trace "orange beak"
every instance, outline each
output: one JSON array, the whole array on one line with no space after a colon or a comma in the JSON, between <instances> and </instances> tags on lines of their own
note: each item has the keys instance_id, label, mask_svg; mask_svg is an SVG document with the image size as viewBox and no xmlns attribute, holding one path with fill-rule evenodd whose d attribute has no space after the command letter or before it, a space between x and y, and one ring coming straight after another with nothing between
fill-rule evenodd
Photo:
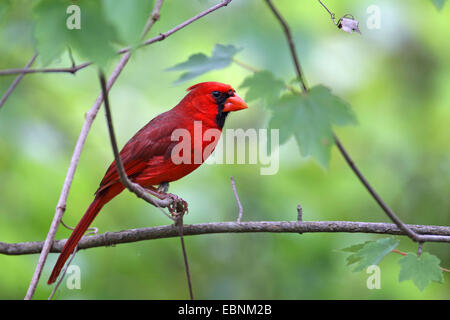
<instances>
[{"instance_id":1,"label":"orange beak","mask_svg":"<svg viewBox=\"0 0 450 320\"><path fill-rule=\"evenodd\" d=\"M223 111L225 112L236 111L248 108L247 104L246 104L240 96L235 93L234 96L230 97L226 100Z\"/></svg>"}]
</instances>

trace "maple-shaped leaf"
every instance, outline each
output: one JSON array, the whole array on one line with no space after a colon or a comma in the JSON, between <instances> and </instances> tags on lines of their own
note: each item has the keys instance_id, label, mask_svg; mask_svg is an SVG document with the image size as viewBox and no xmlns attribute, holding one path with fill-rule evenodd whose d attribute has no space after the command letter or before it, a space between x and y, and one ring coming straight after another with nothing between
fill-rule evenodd
<instances>
[{"instance_id":1,"label":"maple-shaped leaf","mask_svg":"<svg viewBox=\"0 0 450 320\"><path fill-rule=\"evenodd\" d=\"M399 276L399 282L407 280L412 280L417 287L422 291L429 285L431 281L434 281L442 283L443 281L443 276L442 271L440 268L440 261L437 257L426 252L425 252L418 256L414 253L409 253L405 256L400 259L398 263L400 264L401 268Z\"/></svg>"},{"instance_id":2,"label":"maple-shaped leaf","mask_svg":"<svg viewBox=\"0 0 450 320\"><path fill-rule=\"evenodd\" d=\"M356 119L349 104L340 98L332 94L329 89L321 85L310 88L307 94L302 95L289 93L282 96L278 101L269 124L270 129L279 129L280 144L284 144L291 136L294 136L300 148L301 152L304 156L312 155L323 167L327 168L329 164L331 147L334 143L334 140L332 127L335 125L340 126L352 124L356 124Z\"/></svg>"}]
</instances>

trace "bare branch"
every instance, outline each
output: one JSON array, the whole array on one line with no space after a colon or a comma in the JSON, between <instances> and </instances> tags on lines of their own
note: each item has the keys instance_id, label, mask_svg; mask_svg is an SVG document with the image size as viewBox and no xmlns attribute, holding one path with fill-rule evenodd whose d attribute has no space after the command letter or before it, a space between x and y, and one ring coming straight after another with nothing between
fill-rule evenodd
<instances>
[{"instance_id":1,"label":"bare branch","mask_svg":"<svg viewBox=\"0 0 450 320\"><path fill-rule=\"evenodd\" d=\"M25 72L21 72L19 76L15 79L4 95L0 101L0 110L10 95L17 86L24 76L25 74ZM21 71L25 70L25 71L29 69L36 59L38 54L37 53L33 55L33 56L29 61L23 70Z\"/></svg>"},{"instance_id":2,"label":"bare branch","mask_svg":"<svg viewBox=\"0 0 450 320\"><path fill-rule=\"evenodd\" d=\"M298 79L300 81L302 92L305 93L307 92L307 88L305 80L303 77L303 75L298 57L297 56L295 46L290 29L286 22L277 9L276 9L271 0L265 0L271 10L278 20L282 27L286 37L294 64Z\"/></svg>"},{"instance_id":3,"label":"bare branch","mask_svg":"<svg viewBox=\"0 0 450 320\"><path fill-rule=\"evenodd\" d=\"M253 221L249 222L221 222L198 224L188 224L183 226L183 235L188 236L207 234L232 233L358 233L406 236L407 235L394 224L345 221L307 221L303 222L293 221ZM79 250L148 240L178 237L179 235L177 228L173 224L169 225L126 230L117 232L109 232L93 236L83 237L78 244ZM44 242L34 242L8 243L0 242L0 254L9 255L16 255L37 254L41 252ZM431 235L438 237L450 236L450 227L426 225L408 225L408 227L418 233L423 234ZM54 241L49 251L56 253L61 251L65 243L66 239ZM448 237L441 238L442 242L448 242Z\"/></svg>"}]
</instances>

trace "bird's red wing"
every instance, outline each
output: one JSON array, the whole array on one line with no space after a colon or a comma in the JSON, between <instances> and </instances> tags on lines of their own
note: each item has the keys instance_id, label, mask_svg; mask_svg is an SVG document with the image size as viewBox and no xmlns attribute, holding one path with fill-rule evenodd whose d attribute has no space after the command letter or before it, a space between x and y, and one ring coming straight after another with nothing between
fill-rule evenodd
<instances>
[{"instance_id":1,"label":"bird's red wing","mask_svg":"<svg viewBox=\"0 0 450 320\"><path fill-rule=\"evenodd\" d=\"M160 159L161 157L165 159L170 158L171 150L175 144L171 139L172 132L177 128L175 124L180 124L180 119L174 119L174 115L169 112L165 112L152 120L132 137L123 148L120 153L123 164L128 177L132 178L139 175L148 165L154 159ZM100 192L120 180L116 169L115 160L109 167L96 193Z\"/></svg>"}]
</instances>

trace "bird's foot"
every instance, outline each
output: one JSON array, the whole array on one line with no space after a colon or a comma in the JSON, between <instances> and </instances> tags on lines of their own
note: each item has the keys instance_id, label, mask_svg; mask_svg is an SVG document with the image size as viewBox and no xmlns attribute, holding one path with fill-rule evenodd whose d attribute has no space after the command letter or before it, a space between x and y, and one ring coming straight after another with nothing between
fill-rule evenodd
<instances>
[{"instance_id":1,"label":"bird's foot","mask_svg":"<svg viewBox=\"0 0 450 320\"><path fill-rule=\"evenodd\" d=\"M175 218L181 215L187 214L188 212L188 203L184 200L176 195L168 193L167 196L168 197L173 200L169 206L168 205L168 209L171 214L173 218Z\"/></svg>"}]
</instances>

